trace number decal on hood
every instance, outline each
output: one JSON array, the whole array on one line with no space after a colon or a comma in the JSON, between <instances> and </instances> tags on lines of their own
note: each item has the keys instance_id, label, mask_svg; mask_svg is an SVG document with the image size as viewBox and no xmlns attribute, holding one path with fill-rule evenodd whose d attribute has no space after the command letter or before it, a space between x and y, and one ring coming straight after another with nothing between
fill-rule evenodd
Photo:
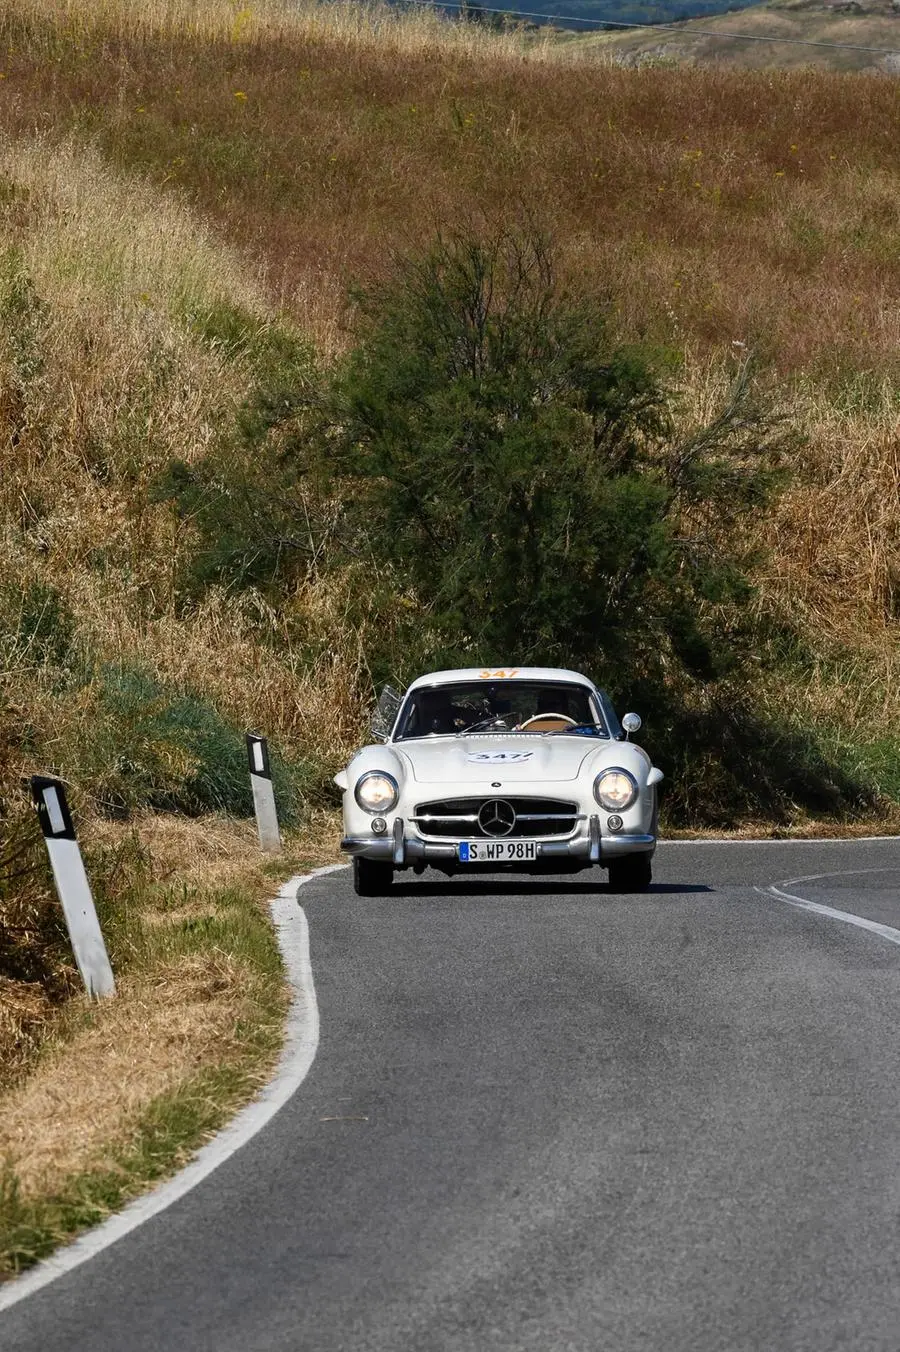
<instances>
[{"instance_id":1,"label":"number decal on hood","mask_svg":"<svg viewBox=\"0 0 900 1352\"><path fill-rule=\"evenodd\" d=\"M519 763L526 762L532 758L534 754L533 750L525 751L482 751L469 753L466 758L469 763Z\"/></svg>"}]
</instances>

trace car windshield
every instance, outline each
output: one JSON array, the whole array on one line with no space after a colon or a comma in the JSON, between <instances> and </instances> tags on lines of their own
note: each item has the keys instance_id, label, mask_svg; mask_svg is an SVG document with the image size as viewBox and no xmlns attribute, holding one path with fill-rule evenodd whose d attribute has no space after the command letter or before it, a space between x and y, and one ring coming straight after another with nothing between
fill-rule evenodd
<instances>
[{"instance_id":1,"label":"car windshield","mask_svg":"<svg viewBox=\"0 0 900 1352\"><path fill-rule=\"evenodd\" d=\"M477 680L416 689L408 697L396 736L397 740L438 735L459 735L468 732L544 735L570 732L577 735L608 737L609 733L600 708L596 706L588 688L580 684L536 681L508 681L488 682Z\"/></svg>"}]
</instances>

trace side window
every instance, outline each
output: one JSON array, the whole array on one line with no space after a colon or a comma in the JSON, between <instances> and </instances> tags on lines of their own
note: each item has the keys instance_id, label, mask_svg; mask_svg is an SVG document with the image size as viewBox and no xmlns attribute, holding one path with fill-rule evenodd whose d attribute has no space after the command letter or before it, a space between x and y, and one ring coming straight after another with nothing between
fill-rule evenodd
<instances>
[{"instance_id":1,"label":"side window","mask_svg":"<svg viewBox=\"0 0 900 1352\"><path fill-rule=\"evenodd\" d=\"M619 739L622 729L613 705L605 691L599 691L600 712L602 720L605 724L607 735L613 739Z\"/></svg>"},{"instance_id":2,"label":"side window","mask_svg":"<svg viewBox=\"0 0 900 1352\"><path fill-rule=\"evenodd\" d=\"M389 737L392 730L402 703L402 696L392 685L386 685L380 696L371 720L371 732L379 740L385 740Z\"/></svg>"}]
</instances>

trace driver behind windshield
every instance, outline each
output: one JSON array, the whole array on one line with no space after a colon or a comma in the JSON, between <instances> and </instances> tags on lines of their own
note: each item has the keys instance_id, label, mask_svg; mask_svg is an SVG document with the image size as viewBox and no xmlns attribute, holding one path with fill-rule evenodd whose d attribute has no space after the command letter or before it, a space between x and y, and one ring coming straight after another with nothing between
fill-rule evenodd
<instances>
[{"instance_id":1,"label":"driver behind windshield","mask_svg":"<svg viewBox=\"0 0 900 1352\"><path fill-rule=\"evenodd\" d=\"M413 735L426 733L439 734L452 734L459 730L460 725L457 714L451 703L449 690L438 689L433 691L422 691L417 694L416 705L407 723L408 734Z\"/></svg>"}]
</instances>

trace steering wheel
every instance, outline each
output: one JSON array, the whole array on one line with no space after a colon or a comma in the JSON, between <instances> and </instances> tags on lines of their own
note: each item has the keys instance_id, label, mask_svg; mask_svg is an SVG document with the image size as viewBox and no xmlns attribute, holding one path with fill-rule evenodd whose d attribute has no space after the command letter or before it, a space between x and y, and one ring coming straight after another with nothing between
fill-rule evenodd
<instances>
[{"instance_id":1,"label":"steering wheel","mask_svg":"<svg viewBox=\"0 0 900 1352\"><path fill-rule=\"evenodd\" d=\"M546 731L557 731L569 726L577 726L577 721L567 715L554 712L543 712L531 716L519 724L519 730Z\"/></svg>"}]
</instances>

